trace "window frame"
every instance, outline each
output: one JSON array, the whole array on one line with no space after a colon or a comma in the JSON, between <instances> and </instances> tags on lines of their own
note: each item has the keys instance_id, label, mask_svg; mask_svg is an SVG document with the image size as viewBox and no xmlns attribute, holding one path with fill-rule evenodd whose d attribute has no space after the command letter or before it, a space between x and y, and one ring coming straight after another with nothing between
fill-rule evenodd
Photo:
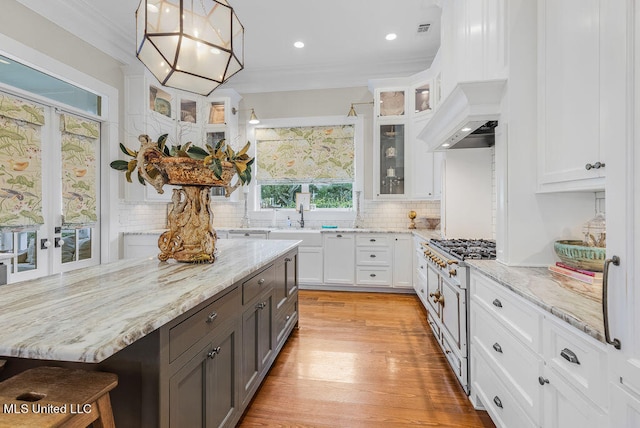
<instances>
[{"instance_id":1,"label":"window frame","mask_svg":"<svg viewBox=\"0 0 640 428\"><path fill-rule=\"evenodd\" d=\"M251 155L256 156L257 141L255 135L255 130L261 128L296 127L331 126L350 125L354 125L354 167L355 171L352 189L352 198L355 201L355 192L363 190L364 184L364 128L364 120L360 117L334 116L317 116L315 117L303 117L268 119L262 120L259 124L253 125L247 124L247 137L251 144ZM272 213L274 208L260 208L260 186L255 178L250 185L248 194L247 195L249 208L254 214L263 213ZM351 208L318 208L313 212L328 213L350 213L355 211L355 203ZM277 209L287 213L292 213L297 210L290 208ZM297 183L291 184L302 184L304 193L305 185L308 190L309 184Z\"/></svg>"}]
</instances>

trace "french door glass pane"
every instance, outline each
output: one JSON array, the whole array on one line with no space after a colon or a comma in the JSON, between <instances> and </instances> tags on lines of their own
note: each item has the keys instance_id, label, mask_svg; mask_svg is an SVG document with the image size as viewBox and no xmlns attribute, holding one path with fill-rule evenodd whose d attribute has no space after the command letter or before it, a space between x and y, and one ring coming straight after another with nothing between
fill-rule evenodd
<instances>
[{"instance_id":1,"label":"french door glass pane","mask_svg":"<svg viewBox=\"0 0 640 428\"><path fill-rule=\"evenodd\" d=\"M88 227L87 228L73 229L63 229L61 232L61 237L65 243L62 245L61 260L62 264L77 261L85 260L91 258L92 236L92 228Z\"/></svg>"}]
</instances>

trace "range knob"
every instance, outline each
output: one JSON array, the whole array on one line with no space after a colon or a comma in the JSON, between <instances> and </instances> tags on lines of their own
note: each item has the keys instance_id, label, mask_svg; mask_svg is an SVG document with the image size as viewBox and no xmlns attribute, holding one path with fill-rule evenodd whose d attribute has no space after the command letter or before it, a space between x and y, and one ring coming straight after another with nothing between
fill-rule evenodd
<instances>
[{"instance_id":1,"label":"range knob","mask_svg":"<svg viewBox=\"0 0 640 428\"><path fill-rule=\"evenodd\" d=\"M457 270L455 269L450 269L449 272L449 276L451 277L455 277L457 274Z\"/></svg>"}]
</instances>

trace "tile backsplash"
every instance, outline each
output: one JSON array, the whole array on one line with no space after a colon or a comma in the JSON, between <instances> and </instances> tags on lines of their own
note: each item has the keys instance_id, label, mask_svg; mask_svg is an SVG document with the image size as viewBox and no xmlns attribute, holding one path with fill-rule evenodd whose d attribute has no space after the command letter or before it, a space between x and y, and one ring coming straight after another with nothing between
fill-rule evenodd
<instances>
[{"instance_id":1,"label":"tile backsplash","mask_svg":"<svg viewBox=\"0 0 640 428\"><path fill-rule=\"evenodd\" d=\"M418 220L425 217L434 218L440 218L440 201L381 201L363 200L362 205L363 228L372 228L403 229L409 226L408 212L414 210L417 214L416 222L419 228L423 223ZM119 208L119 223L121 232L131 232L165 228L168 204L145 204L125 202L121 201ZM305 219L305 227L318 228L324 225L332 225L340 227L352 227L355 216L355 211L312 211L304 213ZM300 215L293 210L277 210L274 217L274 210L262 210L258 212L249 212L250 227L287 227L287 216L291 221L293 227L297 227ZM244 211L244 202L222 202L214 201L214 227L239 227Z\"/></svg>"}]
</instances>

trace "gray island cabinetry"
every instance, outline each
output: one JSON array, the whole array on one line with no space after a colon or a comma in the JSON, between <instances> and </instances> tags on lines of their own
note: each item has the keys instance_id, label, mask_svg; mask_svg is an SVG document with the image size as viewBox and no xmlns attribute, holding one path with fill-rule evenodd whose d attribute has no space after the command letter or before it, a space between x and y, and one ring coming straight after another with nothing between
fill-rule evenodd
<instances>
[{"instance_id":1,"label":"gray island cabinetry","mask_svg":"<svg viewBox=\"0 0 640 428\"><path fill-rule=\"evenodd\" d=\"M153 257L121 261L30 281L2 286L3 297L0 307L0 356L8 361L0 381L30 367L52 365L113 372L119 376L119 385L111 393L116 427L204 427L235 426L298 321L297 267L298 241L227 240L218 242L218 256L214 264L193 265L158 261Z\"/></svg>"}]
</instances>

